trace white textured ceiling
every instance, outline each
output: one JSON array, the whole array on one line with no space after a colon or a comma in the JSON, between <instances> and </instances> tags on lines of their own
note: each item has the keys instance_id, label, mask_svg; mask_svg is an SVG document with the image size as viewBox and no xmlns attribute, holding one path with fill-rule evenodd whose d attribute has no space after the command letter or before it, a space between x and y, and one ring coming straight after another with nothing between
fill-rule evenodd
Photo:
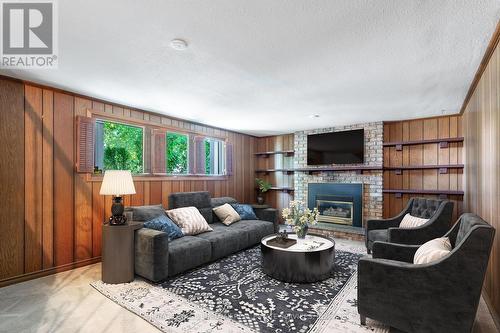
<instances>
[{"instance_id":1,"label":"white textured ceiling","mask_svg":"<svg viewBox=\"0 0 500 333\"><path fill-rule=\"evenodd\" d=\"M373 121L403 119L458 112L500 16L500 0L391 0L366 1L302 0L210 0L202 1L60 0L59 5L59 68L55 70L0 70L1 73L156 112L255 135L268 135L306 129ZM183 38L190 43L186 51L175 51L168 46L173 38ZM310 118L311 114L319 114L320 118Z\"/></svg>"}]
</instances>

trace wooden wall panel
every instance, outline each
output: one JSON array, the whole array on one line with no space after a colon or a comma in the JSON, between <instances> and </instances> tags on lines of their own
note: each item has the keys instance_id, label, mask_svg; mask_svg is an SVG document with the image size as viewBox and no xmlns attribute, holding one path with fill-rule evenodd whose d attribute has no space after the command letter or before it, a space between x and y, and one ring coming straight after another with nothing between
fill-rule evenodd
<instances>
[{"instance_id":1,"label":"wooden wall panel","mask_svg":"<svg viewBox=\"0 0 500 333\"><path fill-rule=\"evenodd\" d=\"M54 256L55 266L59 266L71 263L74 259L74 182L73 178L74 160L74 128L73 123L74 113L73 96L56 92L54 94L54 201Z\"/></svg>"},{"instance_id":2,"label":"wooden wall panel","mask_svg":"<svg viewBox=\"0 0 500 333\"><path fill-rule=\"evenodd\" d=\"M223 180L217 179L204 180L188 179L135 180L136 194L123 197L126 205L162 204L168 207L168 194L181 191L208 191L214 196L232 196L242 202L253 203L255 198L254 183L254 155L256 138L250 136L204 126L99 101L46 87L23 83L0 77L0 103L1 109L0 137L5 144L2 151L5 158L0 161L2 180L0 195L2 206L0 210L0 286L11 283L16 279L27 279L29 273L43 274L95 262L101 255L102 224L110 215L112 196L99 196L100 181L88 181L87 175L75 173L75 116L86 114L86 109L93 109L120 117L125 121L129 119L140 119L177 127L181 130L192 130L211 136L226 137L233 145L235 153L233 175Z\"/></svg>"},{"instance_id":3,"label":"wooden wall panel","mask_svg":"<svg viewBox=\"0 0 500 333\"><path fill-rule=\"evenodd\" d=\"M463 121L455 125L459 132L463 123L463 129L466 149L465 164L465 194L464 209L479 215L496 229L497 233L494 242L484 286L491 309L496 313L497 319L500 314L500 238L498 234L500 230L500 178L499 174L500 160L500 51L497 45L492 55L467 105L463 115ZM458 158L453 154L453 159Z\"/></svg>"},{"instance_id":4,"label":"wooden wall panel","mask_svg":"<svg viewBox=\"0 0 500 333\"><path fill-rule=\"evenodd\" d=\"M27 85L25 88L25 147L24 151L25 159L25 249L25 272L28 273L38 271L42 269L42 205L43 201L42 190L43 175L42 171L42 160L43 154L42 149L42 114L43 104L42 89L37 87Z\"/></svg>"},{"instance_id":5,"label":"wooden wall panel","mask_svg":"<svg viewBox=\"0 0 500 333\"><path fill-rule=\"evenodd\" d=\"M24 195L25 185L24 176L25 178L24 155L25 143L24 130L25 122L23 109L24 105L24 87L22 83L12 81L0 80L0 149L2 158L0 158L0 177L1 181L0 192L0 202L2 206L0 210L0 280L10 277L24 274L24 217L25 200Z\"/></svg>"},{"instance_id":6,"label":"wooden wall panel","mask_svg":"<svg viewBox=\"0 0 500 333\"><path fill-rule=\"evenodd\" d=\"M384 123L384 142L395 142L456 137L461 137L460 116L445 116L432 118ZM450 143L448 148L440 148L436 142L431 144L405 145L399 151L393 146L384 147L384 167L425 166L456 164L460 164L463 147L463 143ZM425 169L423 170L402 170L398 172L391 170L384 170L384 189L423 190L429 190L458 191L462 190L462 169L448 169L448 173L440 174L438 169ZM388 217L395 216L404 208L410 198L414 196L437 197L437 195L405 194L400 196L390 193L384 193L383 216ZM453 220L455 221L462 211L462 196L448 195L448 199L454 202Z\"/></svg>"}]
</instances>

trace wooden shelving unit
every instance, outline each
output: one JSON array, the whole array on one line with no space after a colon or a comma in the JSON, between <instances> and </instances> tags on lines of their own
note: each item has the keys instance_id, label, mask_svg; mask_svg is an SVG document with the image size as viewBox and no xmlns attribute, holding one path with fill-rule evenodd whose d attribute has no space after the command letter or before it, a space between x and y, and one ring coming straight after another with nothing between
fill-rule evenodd
<instances>
[{"instance_id":1,"label":"wooden shelving unit","mask_svg":"<svg viewBox=\"0 0 500 333\"><path fill-rule=\"evenodd\" d=\"M295 172L306 172L310 174L311 174L319 172L333 172L350 171L354 171L358 173L362 173L365 171L382 171L384 167L380 166L329 166L329 167L307 168L302 168L294 169Z\"/></svg>"},{"instance_id":2,"label":"wooden shelving unit","mask_svg":"<svg viewBox=\"0 0 500 333\"><path fill-rule=\"evenodd\" d=\"M427 190L423 189L419 190L415 189L383 189L383 193L391 193L395 194L398 199L403 194L414 194L435 195L443 196L452 195L463 196L464 192L463 191L441 190Z\"/></svg>"},{"instance_id":3,"label":"wooden shelving unit","mask_svg":"<svg viewBox=\"0 0 500 333\"><path fill-rule=\"evenodd\" d=\"M452 138L427 139L418 140L402 141L396 141L383 143L384 148L385 147L396 147L396 151L398 151L402 150L402 147L405 146L415 145L428 144L438 143L440 148L448 148L449 144L449 143L458 142L462 142L464 141L464 137L454 137Z\"/></svg>"},{"instance_id":4,"label":"wooden shelving unit","mask_svg":"<svg viewBox=\"0 0 500 333\"><path fill-rule=\"evenodd\" d=\"M294 151L292 150L284 150L282 151L270 151L260 152L254 153L255 156L260 157L264 157L266 158L270 156L271 155L279 155L292 156L294 155Z\"/></svg>"},{"instance_id":5,"label":"wooden shelving unit","mask_svg":"<svg viewBox=\"0 0 500 333\"><path fill-rule=\"evenodd\" d=\"M268 174L274 172L282 172L288 174L292 174L296 171L293 169L258 169L254 171L256 172L254 173L263 173Z\"/></svg>"},{"instance_id":6,"label":"wooden shelving unit","mask_svg":"<svg viewBox=\"0 0 500 333\"><path fill-rule=\"evenodd\" d=\"M447 174L449 169L463 169L465 165L461 164L451 164L443 165L445 164L441 165L422 165L402 166L398 166L384 167L383 170L394 170L397 175L401 174L403 170L424 170L435 169L439 170L439 174Z\"/></svg>"}]
</instances>

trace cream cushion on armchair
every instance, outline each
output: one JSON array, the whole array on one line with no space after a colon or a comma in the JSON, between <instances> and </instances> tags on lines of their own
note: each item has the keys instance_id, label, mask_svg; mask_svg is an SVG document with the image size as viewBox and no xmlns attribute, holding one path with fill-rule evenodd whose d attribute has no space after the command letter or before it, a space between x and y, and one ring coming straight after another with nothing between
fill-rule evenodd
<instances>
[{"instance_id":1,"label":"cream cushion on armchair","mask_svg":"<svg viewBox=\"0 0 500 333\"><path fill-rule=\"evenodd\" d=\"M419 227L420 226L428 222L429 220L430 219L421 218L413 216L408 213L403 218L399 226L399 228L406 228L406 229Z\"/></svg>"},{"instance_id":2,"label":"cream cushion on armchair","mask_svg":"<svg viewBox=\"0 0 500 333\"><path fill-rule=\"evenodd\" d=\"M416 250L414 257L414 264L425 264L433 262L438 260L447 255L451 252L452 248L451 243L448 237L443 237L431 240L425 243Z\"/></svg>"}]
</instances>

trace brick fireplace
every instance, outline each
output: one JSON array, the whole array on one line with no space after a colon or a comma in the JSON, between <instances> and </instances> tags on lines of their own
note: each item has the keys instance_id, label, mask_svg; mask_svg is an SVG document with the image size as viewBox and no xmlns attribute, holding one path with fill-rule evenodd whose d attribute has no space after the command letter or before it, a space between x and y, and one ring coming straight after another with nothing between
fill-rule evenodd
<instances>
[{"instance_id":1,"label":"brick fireplace","mask_svg":"<svg viewBox=\"0 0 500 333\"><path fill-rule=\"evenodd\" d=\"M307 202L310 208L316 208L318 204L314 198L314 204L310 202L309 189L317 184L328 184L355 185L361 188L359 213L353 208L353 219L352 226L356 228L362 227L367 219L376 218L382 218L383 198L383 175L382 171L374 170L360 173L353 171L326 171L310 173L306 172L296 172L294 181L295 199ZM383 122L361 124L304 131L294 133L294 147L295 153L294 168L315 168L307 165L307 135L363 128L365 133L365 153L363 166L383 166ZM329 218L328 214L339 215L346 214L347 206L336 203L329 205L321 201L323 210L331 208L322 218L326 220ZM340 193L322 193L333 197L318 200L329 201L349 201L349 194L342 194ZM331 230L331 226L349 226L348 221L343 219L343 223L334 223L322 221L317 225Z\"/></svg>"}]
</instances>

